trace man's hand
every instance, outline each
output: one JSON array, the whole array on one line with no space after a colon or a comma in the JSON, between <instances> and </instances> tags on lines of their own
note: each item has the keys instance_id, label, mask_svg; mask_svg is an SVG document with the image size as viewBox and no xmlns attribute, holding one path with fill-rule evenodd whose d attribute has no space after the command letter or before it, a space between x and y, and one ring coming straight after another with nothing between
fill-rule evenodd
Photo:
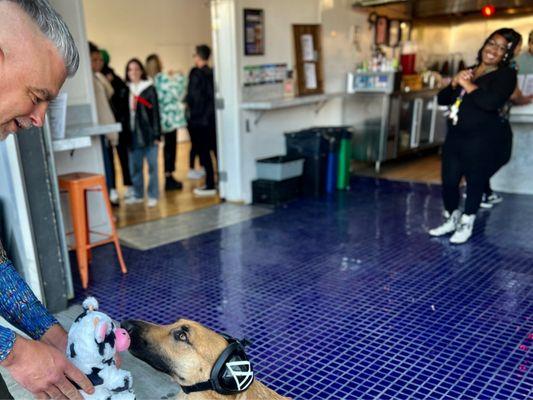
<instances>
[{"instance_id":1,"label":"man's hand","mask_svg":"<svg viewBox=\"0 0 533 400\"><path fill-rule=\"evenodd\" d=\"M92 394L95 390L87 377L67 360L63 352L50 345L37 341L27 340L17 335L13 349L7 358L0 364L8 369L13 378L37 398L69 399L74 400L83 400L80 393L68 379L76 383L87 393Z\"/></svg>"},{"instance_id":2,"label":"man's hand","mask_svg":"<svg viewBox=\"0 0 533 400\"><path fill-rule=\"evenodd\" d=\"M54 325L41 337L40 341L46 344L53 346L64 354L65 354L68 340L67 334L65 330L58 324Z\"/></svg>"}]
</instances>

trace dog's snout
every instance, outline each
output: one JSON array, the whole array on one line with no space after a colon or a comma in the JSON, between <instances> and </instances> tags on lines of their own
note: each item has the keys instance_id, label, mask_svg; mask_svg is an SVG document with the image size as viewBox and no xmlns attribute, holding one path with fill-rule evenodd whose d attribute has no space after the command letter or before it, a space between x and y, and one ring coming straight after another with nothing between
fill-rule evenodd
<instances>
[{"instance_id":1,"label":"dog's snout","mask_svg":"<svg viewBox=\"0 0 533 400\"><path fill-rule=\"evenodd\" d=\"M137 321L133 320L127 320L122 322L121 323L121 327L127 331L130 336L139 328L139 324Z\"/></svg>"}]
</instances>

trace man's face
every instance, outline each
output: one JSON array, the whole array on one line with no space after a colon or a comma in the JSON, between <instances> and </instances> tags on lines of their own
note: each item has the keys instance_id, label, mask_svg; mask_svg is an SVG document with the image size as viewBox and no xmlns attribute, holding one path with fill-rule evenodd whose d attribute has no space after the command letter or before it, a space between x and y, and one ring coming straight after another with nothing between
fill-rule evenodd
<instances>
[{"instance_id":1,"label":"man's face","mask_svg":"<svg viewBox=\"0 0 533 400\"><path fill-rule=\"evenodd\" d=\"M205 66L207 63L206 61L202 59L199 55L195 53L193 56L193 60L194 64L197 68L201 68Z\"/></svg>"},{"instance_id":2,"label":"man's face","mask_svg":"<svg viewBox=\"0 0 533 400\"><path fill-rule=\"evenodd\" d=\"M529 49L529 53L533 55L533 37L530 36L530 37L528 45Z\"/></svg>"},{"instance_id":3,"label":"man's face","mask_svg":"<svg viewBox=\"0 0 533 400\"><path fill-rule=\"evenodd\" d=\"M14 133L21 129L33 126L41 127L44 123L45 115L49 102L57 95L67 76L65 65L58 51L52 42L45 37L27 15L12 2L0 2L0 140L5 139L9 133Z\"/></svg>"}]
</instances>

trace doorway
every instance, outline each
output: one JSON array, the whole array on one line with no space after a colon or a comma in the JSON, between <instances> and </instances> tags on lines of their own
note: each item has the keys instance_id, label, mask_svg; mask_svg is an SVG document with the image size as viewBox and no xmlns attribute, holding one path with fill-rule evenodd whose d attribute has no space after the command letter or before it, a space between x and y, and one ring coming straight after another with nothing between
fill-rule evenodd
<instances>
[{"instance_id":1,"label":"doorway","mask_svg":"<svg viewBox=\"0 0 533 400\"><path fill-rule=\"evenodd\" d=\"M196 45L206 44L212 47L212 23L210 1L170 0L155 0L148 3L143 0L114 1L100 0L83 0L87 37L100 48L106 50L110 56L109 64L121 78L125 77L125 66L129 59L136 57L143 62L149 54L158 54L162 61L164 71L187 76L193 64L192 56ZM117 227L120 228L152 221L213 206L221 202L220 197L194 197L193 189L204 185L203 178L193 180L189 178L189 155L191 144L187 129L184 127L179 130L177 147L176 170L173 174L173 178L183 183L183 190L165 191L164 160L162 144L158 156L160 197L157 206L149 208L146 204L135 204L127 205L123 201L126 189L123 184L120 165L116 151L114 157L117 190L121 199L119 206L114 208ZM196 171L202 171L196 159Z\"/></svg>"}]
</instances>

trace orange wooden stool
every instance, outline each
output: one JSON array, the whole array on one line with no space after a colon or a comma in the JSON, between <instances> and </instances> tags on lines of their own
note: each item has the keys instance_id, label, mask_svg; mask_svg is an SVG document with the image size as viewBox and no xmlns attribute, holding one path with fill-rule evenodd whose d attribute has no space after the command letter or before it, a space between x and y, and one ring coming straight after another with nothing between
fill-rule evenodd
<instances>
[{"instance_id":1,"label":"orange wooden stool","mask_svg":"<svg viewBox=\"0 0 533 400\"><path fill-rule=\"evenodd\" d=\"M127 269L123 259L118 237L116 231L104 175L80 172L63 175L58 177L60 190L68 192L72 219L73 232L75 239L75 247L76 253L82 286L85 290L88 287L89 275L88 265L91 257L90 253L90 249L95 247L113 242L115 246L122 273L127 273ZM90 191L97 191L102 192L106 209L111 227L111 234L92 231L90 229L89 219L87 206L86 195ZM91 233L105 238L91 244L90 238Z\"/></svg>"}]
</instances>

